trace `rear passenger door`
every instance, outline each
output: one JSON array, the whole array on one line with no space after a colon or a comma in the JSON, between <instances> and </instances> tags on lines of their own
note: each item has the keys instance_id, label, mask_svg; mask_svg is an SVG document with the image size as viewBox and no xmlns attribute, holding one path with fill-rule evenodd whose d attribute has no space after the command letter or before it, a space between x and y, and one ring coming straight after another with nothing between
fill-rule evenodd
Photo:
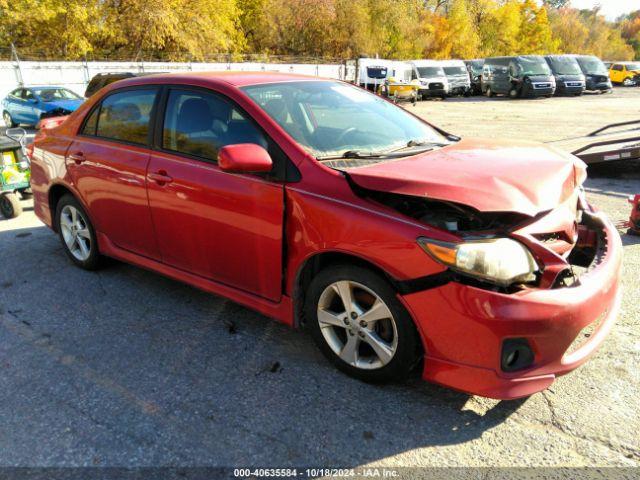
<instances>
[{"instance_id":1,"label":"rear passenger door","mask_svg":"<svg viewBox=\"0 0 640 480\"><path fill-rule=\"evenodd\" d=\"M269 141L259 127L227 97L208 90L172 87L165 92L165 112L161 119L148 172L148 189L149 201L163 262L176 268L276 301L280 299L282 282L282 246L284 203L284 184L265 175L224 173L217 165L218 150L225 145L243 143L256 143L268 149L277 169L282 163L281 151Z\"/></svg>"},{"instance_id":2,"label":"rear passenger door","mask_svg":"<svg viewBox=\"0 0 640 480\"><path fill-rule=\"evenodd\" d=\"M154 259L160 258L149 210L146 187L146 172L150 157L149 145L151 140L150 120L154 114L158 88L153 86L145 86L113 91L100 101L86 118L81 130L68 150L66 162L69 173L88 210L96 230L107 237L109 241L119 248Z\"/></svg>"}]
</instances>

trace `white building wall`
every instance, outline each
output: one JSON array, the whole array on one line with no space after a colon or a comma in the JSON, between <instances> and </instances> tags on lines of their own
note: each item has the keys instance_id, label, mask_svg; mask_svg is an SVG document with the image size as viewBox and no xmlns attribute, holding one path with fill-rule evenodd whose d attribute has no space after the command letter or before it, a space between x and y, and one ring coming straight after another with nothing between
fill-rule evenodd
<instances>
[{"instance_id":1,"label":"white building wall","mask_svg":"<svg viewBox=\"0 0 640 480\"><path fill-rule=\"evenodd\" d=\"M24 86L39 85L52 85L63 86L81 95L83 94L89 80L98 73L115 72L170 72L193 71L224 71L228 70L245 71L268 71L294 73L330 78L345 79L345 66L338 64L289 64L251 63L193 63L159 62L40 62L22 61L18 64L10 61L2 61L0 65L0 99L4 97L7 93L18 86L21 78Z\"/></svg>"}]
</instances>

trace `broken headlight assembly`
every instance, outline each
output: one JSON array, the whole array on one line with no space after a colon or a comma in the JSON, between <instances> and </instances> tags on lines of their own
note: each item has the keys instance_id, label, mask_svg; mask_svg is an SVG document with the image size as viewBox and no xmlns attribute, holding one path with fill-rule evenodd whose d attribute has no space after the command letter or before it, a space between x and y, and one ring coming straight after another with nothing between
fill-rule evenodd
<instances>
[{"instance_id":1,"label":"broken headlight assembly","mask_svg":"<svg viewBox=\"0 0 640 480\"><path fill-rule=\"evenodd\" d=\"M530 251L522 244L514 240L507 238L468 241L461 243L451 243L436 241L420 236L418 243L432 258L457 272L505 287L515 284L531 282L536 280L539 268Z\"/></svg>"}]
</instances>

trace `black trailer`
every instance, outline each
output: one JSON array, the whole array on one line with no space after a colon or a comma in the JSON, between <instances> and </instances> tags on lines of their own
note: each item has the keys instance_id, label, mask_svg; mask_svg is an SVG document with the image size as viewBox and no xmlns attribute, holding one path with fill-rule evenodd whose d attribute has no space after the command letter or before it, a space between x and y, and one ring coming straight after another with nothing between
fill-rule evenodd
<instances>
[{"instance_id":1,"label":"black trailer","mask_svg":"<svg viewBox=\"0 0 640 480\"><path fill-rule=\"evenodd\" d=\"M571 152L588 164L598 164L615 161L640 159L640 120L610 124L598 129L583 137L576 137L548 143Z\"/></svg>"}]
</instances>

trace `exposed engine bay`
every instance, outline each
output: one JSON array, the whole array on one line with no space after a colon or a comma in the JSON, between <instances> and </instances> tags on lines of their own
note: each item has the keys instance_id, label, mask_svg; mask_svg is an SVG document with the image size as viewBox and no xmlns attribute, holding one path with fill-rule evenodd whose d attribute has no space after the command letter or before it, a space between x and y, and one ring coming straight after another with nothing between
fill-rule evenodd
<instances>
[{"instance_id":1,"label":"exposed engine bay","mask_svg":"<svg viewBox=\"0 0 640 480\"><path fill-rule=\"evenodd\" d=\"M471 207L453 202L366 189L352 183L352 187L358 195L389 207L426 225L442 229L458 235L462 238L473 237L528 236L534 241L529 246L535 258L550 258L544 251L553 252L557 255L550 265L540 260L541 271L537 281L528 285L548 288L565 288L579 285L581 277L597 266L605 254L606 239L602 238L602 225L590 212L583 212L576 194L570 196L564 204L558 207L558 211L544 212L535 217L513 212L481 212ZM498 289L507 293L514 292L527 287L523 285ZM573 230L574 234L570 235L559 226ZM486 285L487 288L496 289L495 286ZM463 283L468 281L462 278Z\"/></svg>"},{"instance_id":2,"label":"exposed engine bay","mask_svg":"<svg viewBox=\"0 0 640 480\"><path fill-rule=\"evenodd\" d=\"M463 233L468 232L490 232L511 230L521 223L531 218L522 214L510 212L480 212L470 207L452 202L385 192L379 192L358 188L360 194L394 209L402 214L415 219L425 224L453 232Z\"/></svg>"}]
</instances>

